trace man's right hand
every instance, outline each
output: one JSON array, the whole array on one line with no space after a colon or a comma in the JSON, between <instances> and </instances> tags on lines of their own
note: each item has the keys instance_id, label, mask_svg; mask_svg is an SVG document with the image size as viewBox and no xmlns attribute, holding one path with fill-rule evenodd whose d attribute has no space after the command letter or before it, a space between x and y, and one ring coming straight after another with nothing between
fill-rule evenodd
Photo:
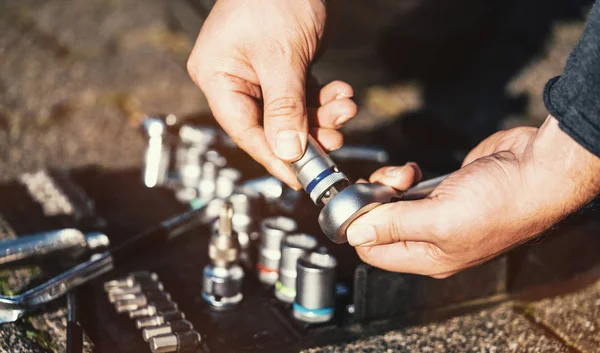
<instances>
[{"instance_id":1,"label":"man's right hand","mask_svg":"<svg viewBox=\"0 0 600 353\"><path fill-rule=\"evenodd\" d=\"M343 141L342 136L336 129L356 114L356 105L350 98L353 94L352 88L346 83L335 81L324 87L318 95L315 109L307 108L306 95L306 80L308 66L313 59L324 31L326 15L326 8L323 0L264 0L258 1L218 0L203 26L188 62L188 70L192 78L205 94L215 118L237 144L259 162L270 172L294 188L300 187L294 175L285 162L295 161L303 155L307 139L309 120L316 130L312 132L323 147L330 150L340 147Z\"/></svg>"}]
</instances>

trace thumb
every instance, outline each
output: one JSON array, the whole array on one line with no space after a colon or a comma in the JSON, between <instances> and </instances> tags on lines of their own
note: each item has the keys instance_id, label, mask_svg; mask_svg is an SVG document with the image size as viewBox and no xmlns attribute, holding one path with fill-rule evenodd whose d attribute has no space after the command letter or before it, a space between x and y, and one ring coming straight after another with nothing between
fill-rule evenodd
<instances>
[{"instance_id":1,"label":"thumb","mask_svg":"<svg viewBox=\"0 0 600 353\"><path fill-rule=\"evenodd\" d=\"M425 199L410 201L400 201L381 205L361 216L351 224L347 230L347 239L351 246L370 246L387 244L408 241L424 242L431 241L434 236L433 230L438 228L436 223L441 221L442 217L437 217L436 213L438 208L436 199Z\"/></svg>"},{"instance_id":2,"label":"thumb","mask_svg":"<svg viewBox=\"0 0 600 353\"><path fill-rule=\"evenodd\" d=\"M307 139L308 129L306 101L306 67L302 65L295 65L288 60L277 60L278 64L273 65L266 70L258 73L264 100L264 129L267 140L276 156L287 162L292 162L297 160L303 155Z\"/></svg>"}]
</instances>

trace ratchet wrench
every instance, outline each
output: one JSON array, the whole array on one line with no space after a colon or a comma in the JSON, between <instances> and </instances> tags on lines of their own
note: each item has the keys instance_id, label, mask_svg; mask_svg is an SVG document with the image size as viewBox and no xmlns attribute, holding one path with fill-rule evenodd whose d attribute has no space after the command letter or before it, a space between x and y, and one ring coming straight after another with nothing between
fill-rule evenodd
<instances>
[{"instance_id":1,"label":"ratchet wrench","mask_svg":"<svg viewBox=\"0 0 600 353\"><path fill-rule=\"evenodd\" d=\"M13 322L42 305L60 297L72 290L112 270L119 261L125 261L141 248L147 247L154 244L171 240L198 226L210 224L214 219L206 214L207 205L167 219L151 229L141 232L122 243L102 253L95 255L89 260L74 267L38 286L19 295L11 296L0 296L0 323Z\"/></svg>"}]
</instances>

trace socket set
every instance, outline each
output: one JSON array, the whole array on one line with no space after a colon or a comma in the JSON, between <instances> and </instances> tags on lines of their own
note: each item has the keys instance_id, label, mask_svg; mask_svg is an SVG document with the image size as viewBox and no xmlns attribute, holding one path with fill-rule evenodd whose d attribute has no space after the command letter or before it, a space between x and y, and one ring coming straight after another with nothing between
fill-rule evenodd
<instances>
[{"instance_id":1,"label":"socket set","mask_svg":"<svg viewBox=\"0 0 600 353\"><path fill-rule=\"evenodd\" d=\"M201 344L201 335L193 329L193 325L185 319L185 315L171 298L170 294L166 292L156 273L144 271L130 273L124 277L105 282L104 287L108 300L113 304L117 313L125 314L131 319L135 321L136 328L140 330L144 341L148 343L153 353L185 352L196 352Z\"/></svg>"},{"instance_id":2,"label":"socket set","mask_svg":"<svg viewBox=\"0 0 600 353\"><path fill-rule=\"evenodd\" d=\"M215 126L197 121L181 123L173 116L148 118L141 127L148 144L143 168L118 171L89 167L67 171L48 171L28 174L23 178L0 185L0 225L2 232L11 237L63 229L77 229L77 239L95 233L105 235L104 243L116 248L159 224L168 224L190 210L205 210L211 221L188 228L169 242L149 243L125 256L116 257L111 271L77 290L79 321L94 345L94 352L140 353L145 351L164 352L293 352L312 347L347 341L397 328L447 317L493 304L508 298L512 290L522 290L532 283L541 286L556 280L556 276L574 276L592 267L596 258L581 255L600 251L600 240L570 223L559 228L559 235L536 245L535 261L560 258L572 264L546 278L530 264L527 248L442 280L383 271L363 264L351 246L333 243L317 221L320 211L314 200L320 203L343 194L346 181L341 179L334 190L325 190L320 184L311 188L312 194L290 189L272 177L240 150ZM355 146L339 150L323 167L343 171L349 181L367 175L387 161L380 149ZM63 258L42 258L42 277L49 278L64 270ZM89 256L89 244L77 242L83 256ZM521 274L533 272L536 281L523 280ZM543 255L542 249L549 249L551 255ZM599 219L595 213L589 219Z\"/></svg>"}]
</instances>

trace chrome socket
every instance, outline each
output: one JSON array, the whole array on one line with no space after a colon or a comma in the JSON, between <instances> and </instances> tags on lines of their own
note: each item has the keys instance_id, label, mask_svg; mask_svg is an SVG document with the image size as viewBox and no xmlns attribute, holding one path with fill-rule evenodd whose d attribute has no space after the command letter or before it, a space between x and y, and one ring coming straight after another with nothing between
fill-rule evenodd
<instances>
[{"instance_id":1,"label":"chrome socket","mask_svg":"<svg viewBox=\"0 0 600 353\"><path fill-rule=\"evenodd\" d=\"M174 310L175 311L171 311L160 313L154 316L140 318L136 320L136 328L141 329L148 327L162 325L168 322L177 320L181 320L185 319L185 315L182 312Z\"/></svg>"},{"instance_id":2,"label":"chrome socket","mask_svg":"<svg viewBox=\"0 0 600 353\"><path fill-rule=\"evenodd\" d=\"M201 336L195 331L176 332L157 336L150 338L150 348L153 353L165 353L176 352L193 351L200 346L201 340Z\"/></svg>"},{"instance_id":3,"label":"chrome socket","mask_svg":"<svg viewBox=\"0 0 600 353\"><path fill-rule=\"evenodd\" d=\"M156 282L158 279L158 274L145 271L141 271L139 272L134 272L123 278L109 281L104 283L104 288L106 292L112 291L118 289L116 288L122 289L128 287L132 287L136 284L139 283Z\"/></svg>"},{"instance_id":4,"label":"chrome socket","mask_svg":"<svg viewBox=\"0 0 600 353\"><path fill-rule=\"evenodd\" d=\"M259 280L266 284L275 284L279 275L279 266L281 255L281 245L285 236L296 231L297 227L297 223L292 218L281 216L265 218L260 225L260 235L259 256L257 266Z\"/></svg>"},{"instance_id":5,"label":"chrome socket","mask_svg":"<svg viewBox=\"0 0 600 353\"><path fill-rule=\"evenodd\" d=\"M189 321L185 320L174 320L176 321L169 322L162 325L144 328L142 332L143 339L147 342L153 337L161 335L168 334L175 332L182 332L194 329L193 326Z\"/></svg>"},{"instance_id":6,"label":"chrome socket","mask_svg":"<svg viewBox=\"0 0 600 353\"><path fill-rule=\"evenodd\" d=\"M281 246L281 259L279 269L279 277L275 286L275 296L280 300L289 303L294 301L296 294L296 270L298 259L305 254L310 252L317 248L318 242L316 238L307 234L299 233L301 234L292 234L285 237Z\"/></svg>"},{"instance_id":7,"label":"chrome socket","mask_svg":"<svg viewBox=\"0 0 600 353\"><path fill-rule=\"evenodd\" d=\"M231 196L239 183L242 177L242 173L238 170L234 168L221 168L215 181L215 196L218 198L225 199Z\"/></svg>"},{"instance_id":8,"label":"chrome socket","mask_svg":"<svg viewBox=\"0 0 600 353\"><path fill-rule=\"evenodd\" d=\"M156 315L160 313L169 311L173 311L178 309L178 305L174 302L170 300L165 301L161 301L155 302L144 307L129 312L129 317L133 319L143 317Z\"/></svg>"},{"instance_id":9,"label":"chrome socket","mask_svg":"<svg viewBox=\"0 0 600 353\"><path fill-rule=\"evenodd\" d=\"M304 190L308 193L312 201L317 205L321 205L325 204L336 194L344 188L348 186L349 181L345 174L339 170L333 161L324 151L310 134L307 140L307 146L304 155L297 161L290 164Z\"/></svg>"},{"instance_id":10,"label":"chrome socket","mask_svg":"<svg viewBox=\"0 0 600 353\"><path fill-rule=\"evenodd\" d=\"M164 287L161 282L157 281L157 282L136 283L131 287L117 287L113 288L108 291L108 298L111 303L114 303L119 300L130 299L137 295L141 294L147 291L163 291Z\"/></svg>"},{"instance_id":11,"label":"chrome socket","mask_svg":"<svg viewBox=\"0 0 600 353\"><path fill-rule=\"evenodd\" d=\"M308 323L320 323L330 321L334 315L335 309L335 274L337 263L334 257L323 251L318 251L305 254L298 260L297 267L296 294L295 300L293 306L293 315L297 320Z\"/></svg>"},{"instance_id":12,"label":"chrome socket","mask_svg":"<svg viewBox=\"0 0 600 353\"><path fill-rule=\"evenodd\" d=\"M170 146L169 136L166 123L159 118L149 117L142 122L142 128L145 132L148 139L148 143L146 148L144 160L143 179L144 185L149 188L164 185L168 178L168 171L170 160L171 147Z\"/></svg>"},{"instance_id":13,"label":"chrome socket","mask_svg":"<svg viewBox=\"0 0 600 353\"><path fill-rule=\"evenodd\" d=\"M233 206L229 201L225 201L221 207L216 229L211 238L209 245L209 256L211 260L211 264L206 266L203 271L203 287L202 296L210 305L216 308L227 308L237 304L241 301L243 297L241 289L244 273L241 267L237 264L240 256L240 250L238 241L238 237L233 228Z\"/></svg>"},{"instance_id":14,"label":"chrome socket","mask_svg":"<svg viewBox=\"0 0 600 353\"><path fill-rule=\"evenodd\" d=\"M137 295L131 298L115 301L115 309L118 313L129 312L140 308L158 301L167 301L171 299L170 295L165 292L149 292Z\"/></svg>"}]
</instances>

